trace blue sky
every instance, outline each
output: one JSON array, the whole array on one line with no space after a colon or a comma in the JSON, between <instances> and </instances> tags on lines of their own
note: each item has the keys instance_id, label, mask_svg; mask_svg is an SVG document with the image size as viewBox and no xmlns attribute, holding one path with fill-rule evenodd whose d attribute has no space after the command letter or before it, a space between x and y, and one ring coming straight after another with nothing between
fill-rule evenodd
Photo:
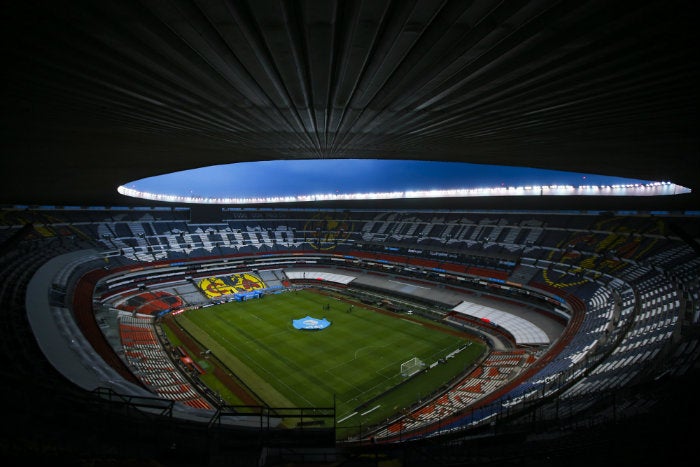
<instances>
[{"instance_id":1,"label":"blue sky","mask_svg":"<svg viewBox=\"0 0 700 467\"><path fill-rule=\"evenodd\" d=\"M206 167L146 178L125 184L125 187L148 193L211 198L227 198L289 196L320 194L387 192L398 191L538 185L603 185L645 183L649 181L613 176L606 176L529 168L443 162L423 161L356 159L316 159L312 160L283 160L237 163Z\"/></svg>"}]
</instances>

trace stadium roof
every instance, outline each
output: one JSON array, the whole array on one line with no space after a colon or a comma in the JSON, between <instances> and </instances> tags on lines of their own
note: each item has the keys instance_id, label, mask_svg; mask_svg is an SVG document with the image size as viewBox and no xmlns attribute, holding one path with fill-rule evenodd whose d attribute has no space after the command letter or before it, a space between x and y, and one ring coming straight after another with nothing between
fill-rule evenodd
<instances>
[{"instance_id":1,"label":"stadium roof","mask_svg":"<svg viewBox=\"0 0 700 467\"><path fill-rule=\"evenodd\" d=\"M240 161L322 158L377 158L433 160L512 165L669 181L693 189L693 194L673 197L616 199L459 200L451 203L467 207L588 208L700 210L700 146L698 120L697 14L692 1L586 0L572 2L541 0L526 2L496 1L207 1L195 2L58 0L50 2L30 0L3 4L2 21L3 87L1 204L134 205L155 203L123 197L115 189L123 183L167 172Z\"/></svg>"}]
</instances>

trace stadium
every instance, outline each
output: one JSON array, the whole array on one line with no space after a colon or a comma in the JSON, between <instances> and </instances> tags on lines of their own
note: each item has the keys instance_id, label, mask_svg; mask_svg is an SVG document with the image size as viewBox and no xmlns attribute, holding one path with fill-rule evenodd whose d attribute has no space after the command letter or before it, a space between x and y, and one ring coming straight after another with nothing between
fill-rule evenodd
<instances>
[{"instance_id":1,"label":"stadium","mask_svg":"<svg viewBox=\"0 0 700 467\"><path fill-rule=\"evenodd\" d=\"M554 465L685 463L694 453L700 326L700 177L697 105L696 15L688 2L431 2L156 2L15 2L3 11L4 93L0 250L3 419L2 456L6 464L199 466ZM288 201L211 202L196 196L169 200L128 197L130 182L155 175L234 162L357 158L494 164L616 175L688 188L679 194L649 195L649 187L621 187L625 194L549 196L527 189L493 195L368 199L334 196Z\"/></svg>"}]
</instances>

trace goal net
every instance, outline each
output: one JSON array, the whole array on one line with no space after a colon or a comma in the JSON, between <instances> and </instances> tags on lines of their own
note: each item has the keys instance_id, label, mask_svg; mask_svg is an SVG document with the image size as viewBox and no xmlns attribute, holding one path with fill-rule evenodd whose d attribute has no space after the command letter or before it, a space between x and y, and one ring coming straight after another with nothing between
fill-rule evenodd
<instances>
[{"instance_id":1,"label":"goal net","mask_svg":"<svg viewBox=\"0 0 700 467\"><path fill-rule=\"evenodd\" d=\"M405 378L411 376L419 371L425 367L425 363L418 358L414 357L407 361L402 363L400 369L401 375Z\"/></svg>"}]
</instances>

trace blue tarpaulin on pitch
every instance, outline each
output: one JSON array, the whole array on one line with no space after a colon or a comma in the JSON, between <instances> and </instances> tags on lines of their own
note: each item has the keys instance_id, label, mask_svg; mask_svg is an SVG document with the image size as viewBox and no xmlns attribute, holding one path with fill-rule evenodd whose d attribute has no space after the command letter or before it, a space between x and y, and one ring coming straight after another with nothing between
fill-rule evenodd
<instances>
[{"instance_id":1,"label":"blue tarpaulin on pitch","mask_svg":"<svg viewBox=\"0 0 700 467\"><path fill-rule=\"evenodd\" d=\"M331 323L326 318L318 319L307 316L306 317L292 321L295 329L306 330L321 330L327 328Z\"/></svg>"},{"instance_id":2,"label":"blue tarpaulin on pitch","mask_svg":"<svg viewBox=\"0 0 700 467\"><path fill-rule=\"evenodd\" d=\"M244 292L238 292L234 294L234 299L237 301L242 301L255 298L259 298L263 293L259 290L254 290L256 291Z\"/></svg>"}]
</instances>

